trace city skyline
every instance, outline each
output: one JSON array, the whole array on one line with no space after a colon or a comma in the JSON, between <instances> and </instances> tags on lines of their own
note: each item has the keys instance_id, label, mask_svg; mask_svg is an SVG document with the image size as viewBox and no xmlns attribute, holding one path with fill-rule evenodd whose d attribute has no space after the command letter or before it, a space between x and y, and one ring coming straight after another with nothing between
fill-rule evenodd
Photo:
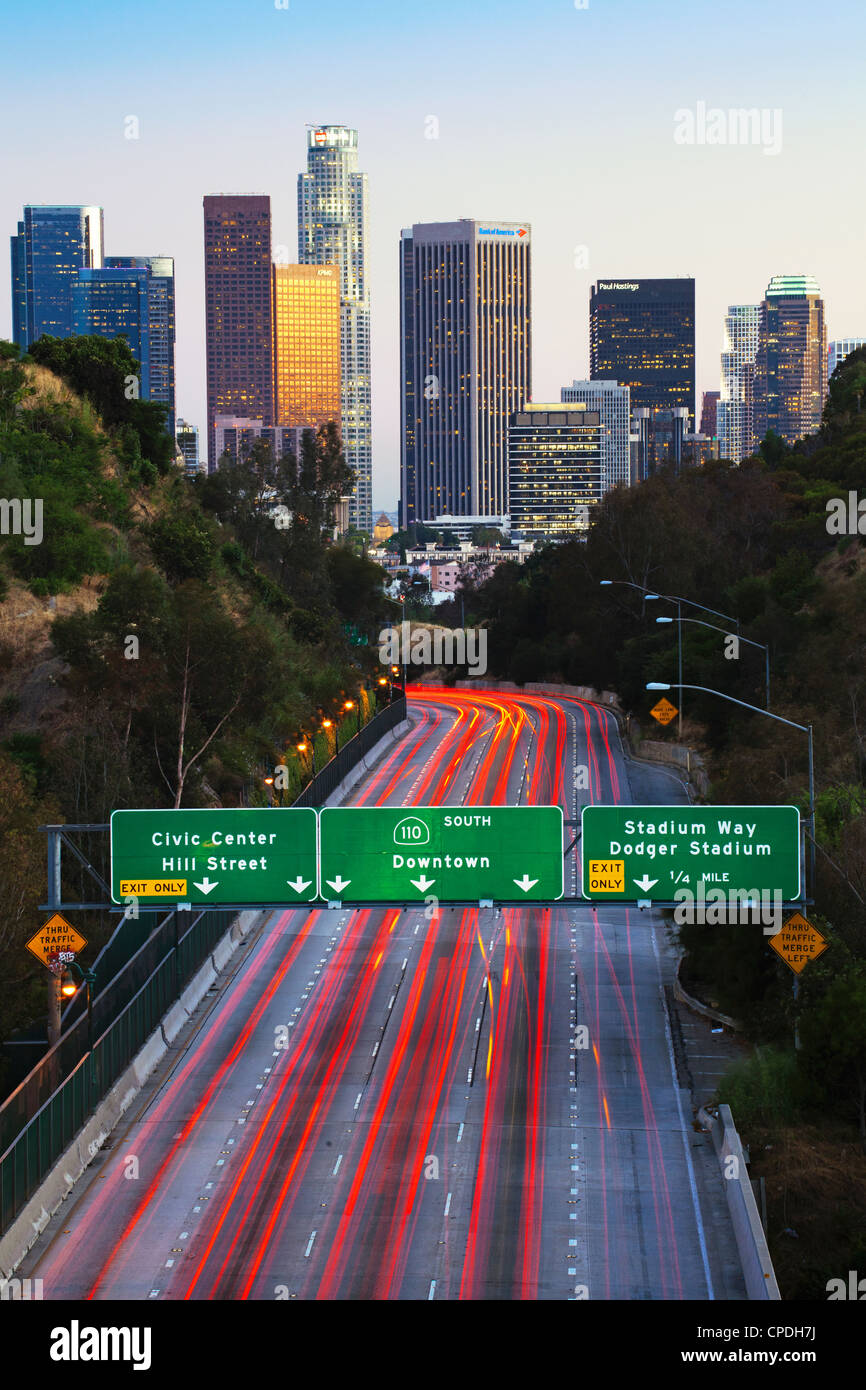
<instances>
[{"instance_id":1,"label":"city skyline","mask_svg":"<svg viewBox=\"0 0 866 1390\"><path fill-rule=\"evenodd\" d=\"M199 222L202 196L213 190L265 190L272 196L274 240L294 260L297 174L304 168L304 127L320 115L359 129L370 190L374 507L393 510L399 487L398 285L393 246L402 226L478 215L532 220L535 241L533 375L535 399L557 400L563 382L589 377L587 320L590 284L623 271L656 278L690 275L696 279L697 393L718 388L724 316L729 304L759 302L773 275L803 271L821 284L830 340L861 334L866 323L866 288L858 274L857 231L863 220L864 196L849 172L840 142L829 142L810 112L821 106L836 113L854 139L863 125L857 55L866 17L850 3L824 15L803 4L768 4L759 20L744 2L732 5L726 22L754 39L728 49L714 42L718 18L677 4L656 15L634 4L580 10L539 3L516 46L500 5L480 3L469 12L448 0L434 15L383 5L372 44L369 18L338 2L325 65L298 62L298 52L315 52L320 38L314 14L229 4L226 19L244 23L244 47L236 79L245 84L245 102L227 109L210 77L213 62L233 57L232 24L211 25L204 5L193 3L180 14L159 0L148 11L152 24L169 24L175 46L196 53L179 90L163 52L142 53L133 84L120 57L138 32L134 19L96 0L85 35L74 14L59 11L47 36L39 13L21 13L8 37L3 106L19 137L4 153L3 224L13 232L24 203L84 203L105 206L113 247L152 248L175 257L177 280L177 413L205 430L204 301ZM762 148L676 144L674 114L703 100L711 106L781 109L784 114L782 152L768 158ZM103 70L99 91L72 125L62 119L75 63ZM791 199L801 169L818 166L835 191L833 215L809 198ZM27 64L35 40L49 96L35 108L28 98ZM444 74L432 42L440 27L459 24L460 41ZM288 55L292 59L293 89L277 106L272 91ZM0 334L11 335L9 276L0 277ZM592 52L615 44L615 75L591 65ZM681 70L651 59L683 42ZM408 48L415 54L411 80L394 59ZM765 64L761 34L773 36L774 66ZM508 22L528 19L525 7L511 5ZM480 71L474 57L483 41L487 61Z\"/></svg>"}]
</instances>

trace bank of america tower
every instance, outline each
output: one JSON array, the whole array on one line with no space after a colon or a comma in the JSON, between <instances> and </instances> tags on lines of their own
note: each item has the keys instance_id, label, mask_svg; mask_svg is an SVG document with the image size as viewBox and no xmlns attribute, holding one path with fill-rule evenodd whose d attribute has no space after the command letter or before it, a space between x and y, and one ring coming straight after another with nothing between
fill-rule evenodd
<instances>
[{"instance_id":1,"label":"bank of america tower","mask_svg":"<svg viewBox=\"0 0 866 1390\"><path fill-rule=\"evenodd\" d=\"M372 527L372 459L369 297L366 266L367 205L367 175L358 171L358 131L339 125L309 127L307 134L307 170L298 177L299 262L311 265L338 265L341 273L341 401L342 435L347 461L358 477L350 502L350 523L369 532Z\"/></svg>"}]
</instances>

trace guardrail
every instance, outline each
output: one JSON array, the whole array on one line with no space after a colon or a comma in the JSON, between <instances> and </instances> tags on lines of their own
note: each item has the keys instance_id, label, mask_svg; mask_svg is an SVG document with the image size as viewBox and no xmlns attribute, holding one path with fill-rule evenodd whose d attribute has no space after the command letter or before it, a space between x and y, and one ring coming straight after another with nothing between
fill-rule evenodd
<instances>
[{"instance_id":1,"label":"guardrail","mask_svg":"<svg viewBox=\"0 0 866 1390\"><path fill-rule=\"evenodd\" d=\"M405 696L400 696L363 726L316 775L292 804L297 807L321 807L355 765L377 744L384 734L405 720L407 715L407 702Z\"/></svg>"}]
</instances>

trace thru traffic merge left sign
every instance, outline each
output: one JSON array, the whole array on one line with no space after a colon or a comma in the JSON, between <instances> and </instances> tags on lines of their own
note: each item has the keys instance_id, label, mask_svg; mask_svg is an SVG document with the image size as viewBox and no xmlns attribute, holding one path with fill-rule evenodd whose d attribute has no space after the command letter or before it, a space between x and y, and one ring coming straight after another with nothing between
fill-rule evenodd
<instances>
[{"instance_id":1,"label":"thru traffic merge left sign","mask_svg":"<svg viewBox=\"0 0 866 1390\"><path fill-rule=\"evenodd\" d=\"M813 924L799 912L795 912L785 920L780 930L769 939L769 943L776 952L795 973L799 974L807 963L821 955L828 946L826 940Z\"/></svg>"},{"instance_id":2,"label":"thru traffic merge left sign","mask_svg":"<svg viewBox=\"0 0 866 1390\"><path fill-rule=\"evenodd\" d=\"M54 913L31 939L26 944L26 948L42 963L47 965L52 957L58 957L66 953L79 953L87 944L86 938L59 913Z\"/></svg>"}]
</instances>

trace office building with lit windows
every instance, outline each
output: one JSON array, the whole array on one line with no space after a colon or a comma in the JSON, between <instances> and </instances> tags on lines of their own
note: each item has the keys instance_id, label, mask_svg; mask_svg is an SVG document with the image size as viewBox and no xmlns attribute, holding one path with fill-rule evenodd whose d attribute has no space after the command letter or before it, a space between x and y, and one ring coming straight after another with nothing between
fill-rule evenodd
<instances>
[{"instance_id":1,"label":"office building with lit windows","mask_svg":"<svg viewBox=\"0 0 866 1390\"><path fill-rule=\"evenodd\" d=\"M630 388L613 381L584 381L574 380L571 386L561 388L561 403L583 404L588 410L599 413L602 431L603 485L604 492L618 484L628 486L630 481Z\"/></svg>"},{"instance_id":2,"label":"office building with lit windows","mask_svg":"<svg viewBox=\"0 0 866 1390\"><path fill-rule=\"evenodd\" d=\"M561 404L527 404L511 416L508 434L508 509L512 534L529 539L562 540L587 536L593 510L605 492L603 431L599 413L577 403Z\"/></svg>"},{"instance_id":3,"label":"office building with lit windows","mask_svg":"<svg viewBox=\"0 0 866 1390\"><path fill-rule=\"evenodd\" d=\"M761 306L755 374L754 405L754 435L758 445L771 430L789 444L815 432L820 426L827 389L827 346L823 300L816 280L810 275L778 275L772 278Z\"/></svg>"},{"instance_id":4,"label":"office building with lit windows","mask_svg":"<svg viewBox=\"0 0 866 1390\"><path fill-rule=\"evenodd\" d=\"M146 270L147 274L147 308L149 351L149 374L147 395L142 397L165 405L167 413L167 431L173 435L175 431L175 273L173 257L165 256L106 256L104 263L106 269Z\"/></svg>"},{"instance_id":5,"label":"office building with lit windows","mask_svg":"<svg viewBox=\"0 0 866 1390\"><path fill-rule=\"evenodd\" d=\"M108 339L124 337L140 368L138 392L141 399L150 399L150 339L148 289L149 271L145 268L103 268L97 269L80 269L72 280L71 289L72 320L71 333L78 335L94 335Z\"/></svg>"},{"instance_id":6,"label":"office building with lit windows","mask_svg":"<svg viewBox=\"0 0 866 1390\"><path fill-rule=\"evenodd\" d=\"M208 469L215 470L217 458L214 418L218 415L236 415L270 424L273 419L273 305L270 198L266 195L219 195L204 196L204 222Z\"/></svg>"},{"instance_id":7,"label":"office building with lit windows","mask_svg":"<svg viewBox=\"0 0 866 1390\"><path fill-rule=\"evenodd\" d=\"M859 338L849 338L841 340L833 340L828 345L828 382L834 371L845 359L850 353L859 348L866 346L866 337Z\"/></svg>"},{"instance_id":8,"label":"office building with lit windows","mask_svg":"<svg viewBox=\"0 0 866 1390\"><path fill-rule=\"evenodd\" d=\"M340 344L340 272L337 266L292 265L278 264L273 267L274 378L274 425L317 428L330 421L340 424L341 397Z\"/></svg>"},{"instance_id":9,"label":"office building with lit windows","mask_svg":"<svg viewBox=\"0 0 866 1390\"><path fill-rule=\"evenodd\" d=\"M77 205L27 205L11 242L13 339L24 351L44 334L63 338L72 334L72 286L80 269L96 270L103 265L103 212L100 207Z\"/></svg>"},{"instance_id":10,"label":"office building with lit windows","mask_svg":"<svg viewBox=\"0 0 866 1390\"><path fill-rule=\"evenodd\" d=\"M508 432L510 419L531 398L531 321L530 228L528 223L503 223L465 219L456 222L417 224L402 233L400 247L401 474L400 519L403 528L441 515L499 517L508 512Z\"/></svg>"},{"instance_id":11,"label":"office building with lit windows","mask_svg":"<svg viewBox=\"0 0 866 1390\"><path fill-rule=\"evenodd\" d=\"M185 471L188 476L195 476L201 469L199 454L199 433L197 427L182 419L178 419L176 423L176 442L177 448L182 458Z\"/></svg>"},{"instance_id":12,"label":"office building with lit windows","mask_svg":"<svg viewBox=\"0 0 866 1390\"><path fill-rule=\"evenodd\" d=\"M590 288L590 378L616 381L630 388L631 408L687 409L692 429L695 421L695 280L684 277L668 279L620 279L600 280Z\"/></svg>"},{"instance_id":13,"label":"office building with lit windows","mask_svg":"<svg viewBox=\"0 0 866 1390\"><path fill-rule=\"evenodd\" d=\"M350 524L369 532L372 528L372 440L370 350L370 308L366 256L368 192L366 174L358 171L358 132L342 125L324 125L307 129L307 170L298 179L298 260L304 265L340 268L340 291L341 431L346 461L355 472L356 480L350 503Z\"/></svg>"}]
</instances>

